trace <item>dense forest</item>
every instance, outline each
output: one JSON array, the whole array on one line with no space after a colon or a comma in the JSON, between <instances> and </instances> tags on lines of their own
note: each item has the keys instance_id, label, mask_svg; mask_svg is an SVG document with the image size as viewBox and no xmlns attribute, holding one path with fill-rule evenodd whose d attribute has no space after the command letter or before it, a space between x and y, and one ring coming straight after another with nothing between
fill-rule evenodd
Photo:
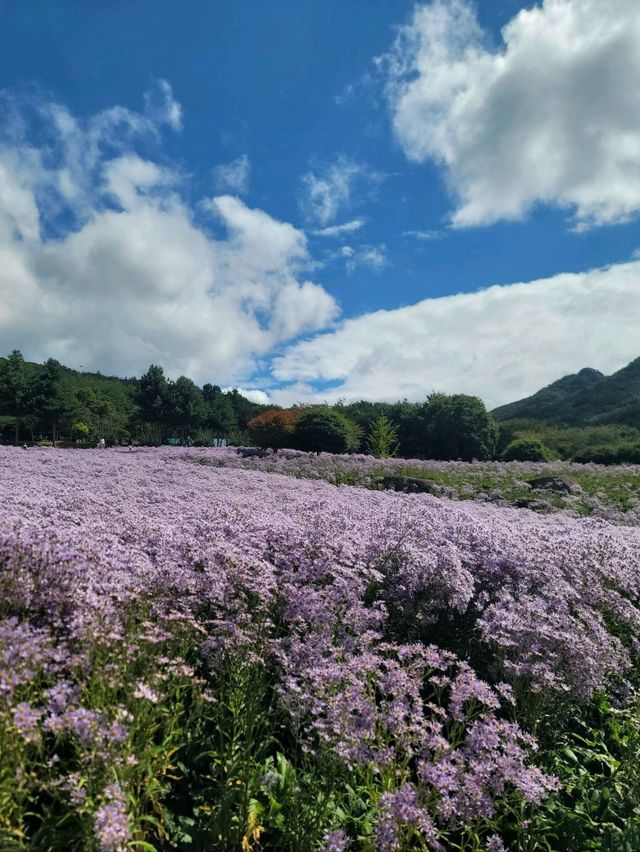
<instances>
[{"instance_id":1,"label":"dense forest","mask_svg":"<svg viewBox=\"0 0 640 852\"><path fill-rule=\"evenodd\" d=\"M531 397L488 413L479 397L434 393L422 402L360 402L282 408L254 403L235 390L223 391L218 385L207 383L201 387L185 376L168 380L161 366L153 365L139 378L120 378L73 370L52 359L43 364L28 363L17 349L0 361L0 441L4 443L54 443L58 445L93 446L102 438L107 443L157 445L168 442L210 446L218 438L237 445L250 444L265 448L295 448L309 451L364 452L379 456L397 455L405 458L538 460L567 459L605 463L640 463L640 358L610 378L589 369L557 381Z\"/></svg>"},{"instance_id":2,"label":"dense forest","mask_svg":"<svg viewBox=\"0 0 640 852\"><path fill-rule=\"evenodd\" d=\"M242 442L246 437L247 422L264 408L251 402L235 390L224 393L217 385L206 384L201 388L184 375L173 381L166 378L162 368L153 364L141 378L121 378L105 376L100 373L80 372L64 367L52 358L42 365L26 362L19 351L14 351L6 359L0 359L0 440L6 443L42 442L94 444L103 437L107 443L161 444L169 440L187 440L207 444L217 437L225 437L231 442Z\"/></svg>"}]
</instances>

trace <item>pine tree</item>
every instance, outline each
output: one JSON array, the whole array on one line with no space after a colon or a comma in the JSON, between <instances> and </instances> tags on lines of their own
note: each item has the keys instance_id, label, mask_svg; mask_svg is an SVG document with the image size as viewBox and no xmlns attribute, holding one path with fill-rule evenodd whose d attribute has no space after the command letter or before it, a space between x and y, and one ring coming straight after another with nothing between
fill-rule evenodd
<instances>
[{"instance_id":1,"label":"pine tree","mask_svg":"<svg viewBox=\"0 0 640 852\"><path fill-rule=\"evenodd\" d=\"M396 429L390 420L385 416L381 414L371 425L367 443L368 448L370 453L376 457L381 458L393 456L397 455L398 449L398 442Z\"/></svg>"}]
</instances>

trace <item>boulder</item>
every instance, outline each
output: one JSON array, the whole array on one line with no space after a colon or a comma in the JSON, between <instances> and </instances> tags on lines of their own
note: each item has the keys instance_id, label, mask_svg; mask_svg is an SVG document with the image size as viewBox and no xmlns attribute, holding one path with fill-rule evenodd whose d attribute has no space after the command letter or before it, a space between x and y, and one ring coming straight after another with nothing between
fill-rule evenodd
<instances>
[{"instance_id":1,"label":"boulder","mask_svg":"<svg viewBox=\"0 0 640 852\"><path fill-rule=\"evenodd\" d=\"M262 458L266 455L266 451L258 448L241 447L237 448L237 453L243 457L241 458L251 458L253 457Z\"/></svg>"},{"instance_id":2,"label":"boulder","mask_svg":"<svg viewBox=\"0 0 640 852\"><path fill-rule=\"evenodd\" d=\"M514 505L519 508L527 508L533 511L545 514L553 511L553 508L547 501L539 499L531 499L527 498L525 499L519 499L515 501Z\"/></svg>"},{"instance_id":3,"label":"boulder","mask_svg":"<svg viewBox=\"0 0 640 852\"><path fill-rule=\"evenodd\" d=\"M566 494L573 493L577 493L580 488L575 482L567 477L561 476L544 476L528 481L531 488L535 490L543 490Z\"/></svg>"},{"instance_id":4,"label":"boulder","mask_svg":"<svg viewBox=\"0 0 640 852\"><path fill-rule=\"evenodd\" d=\"M442 486L432 480L415 477L405 476L386 476L381 481L381 487L386 490L393 490L408 493L427 493L436 496L442 495L443 491Z\"/></svg>"}]
</instances>

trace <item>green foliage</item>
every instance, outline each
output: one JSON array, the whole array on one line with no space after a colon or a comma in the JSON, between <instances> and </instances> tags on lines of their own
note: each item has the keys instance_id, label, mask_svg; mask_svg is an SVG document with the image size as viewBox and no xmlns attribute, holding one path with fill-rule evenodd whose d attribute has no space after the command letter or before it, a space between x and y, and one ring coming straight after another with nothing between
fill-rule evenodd
<instances>
[{"instance_id":1,"label":"green foliage","mask_svg":"<svg viewBox=\"0 0 640 852\"><path fill-rule=\"evenodd\" d=\"M549 449L539 440L532 438L521 438L513 441L506 447L501 456L504 461L548 461L552 459L553 455Z\"/></svg>"},{"instance_id":2,"label":"green foliage","mask_svg":"<svg viewBox=\"0 0 640 852\"><path fill-rule=\"evenodd\" d=\"M595 371L586 370L551 385L528 400L495 410L502 422L496 446L495 425L477 398L435 394L425 403L398 402L393 404L363 401L313 409L335 413L346 427L348 440L326 439L304 444L311 448L348 447L340 451L352 452L360 447L362 434L371 435L376 423L387 422L396 435L397 454L406 458L477 459L501 457L513 441L537 441L547 448L551 457L603 464L637 464L640 459L640 358L607 380ZM169 436L193 437L201 430L209 437L225 437L234 444L258 443L267 446L285 446L293 443L288 436L260 435L248 428L249 422L270 409L247 400L236 389L224 393L218 385L207 383L201 389L185 376L168 381L161 366L153 365L138 379L123 379L68 369L52 358L42 365L25 362L17 349L6 358L0 358L0 441L72 440L74 423L87 424L91 441L103 436L108 441L162 444ZM587 393L596 394L602 415L586 417L591 426L567 426L562 410L569 400L577 408L576 423L581 419ZM617 423L595 422L609 417L618 394L625 411ZM364 449L382 457L392 450L375 443L365 442ZM301 409L281 409L282 416L296 421Z\"/></svg>"},{"instance_id":3,"label":"green foliage","mask_svg":"<svg viewBox=\"0 0 640 852\"><path fill-rule=\"evenodd\" d=\"M314 452L320 452L343 453L357 450L360 440L359 430L351 421L337 410L324 407L314 407L304 412L298 420L293 431L293 438L295 447L302 450Z\"/></svg>"},{"instance_id":4,"label":"green foliage","mask_svg":"<svg viewBox=\"0 0 640 852\"><path fill-rule=\"evenodd\" d=\"M74 440L79 441L88 440L90 433L90 427L86 423L82 422L75 422L72 426L72 436Z\"/></svg>"},{"instance_id":5,"label":"green foliage","mask_svg":"<svg viewBox=\"0 0 640 852\"><path fill-rule=\"evenodd\" d=\"M162 424L166 419L166 400L168 385L162 366L152 364L139 380L135 396L135 402L138 408L139 419L144 422Z\"/></svg>"},{"instance_id":6,"label":"green foliage","mask_svg":"<svg viewBox=\"0 0 640 852\"><path fill-rule=\"evenodd\" d=\"M397 431L395 427L385 415L380 415L371 425L367 442L367 448L371 455L380 458L390 457L397 455L399 446L398 441Z\"/></svg>"},{"instance_id":7,"label":"green foliage","mask_svg":"<svg viewBox=\"0 0 640 852\"><path fill-rule=\"evenodd\" d=\"M518 418L528 418L566 425L583 426L612 423L625 424L636 428L640 427L640 357L609 377L595 370L585 369L574 375L567 376L542 389L532 396L496 409L493 414L500 421Z\"/></svg>"},{"instance_id":8,"label":"green foliage","mask_svg":"<svg viewBox=\"0 0 640 852\"><path fill-rule=\"evenodd\" d=\"M96 814L105 801L105 789L115 781L127 790L128 824L133 836L129 849L239 852L321 850L326 830L342 829L354 848L372 852L381 794L400 789L414 771L410 750L391 765L347 762L319 738L311 750L300 749L299 732L277 688L278 672L259 641L233 650L204 651L202 624L172 611L165 620L151 600L128 609L122 633L105 626L104 635L92 635L90 657L73 654L85 647L85 638L57 650L55 667L45 656L33 665L32 677L17 680L15 703L0 701L0 850L100 852L94 829ZM521 724L535 719L539 766L559 779L561 788L531 810L514 790L506 790L494 815L460 827L439 827L444 849L485 850L488 835L497 832L512 850L584 852L637 852L640 838L640 709L633 705L620 710L603 694L584 704L540 701L539 708L525 705L535 694L524 690L513 713ZM36 721L29 736L19 735L11 708L18 703L36 710L52 699L47 690L60 679L62 664L74 705L93 715L93 735L84 737L68 726L52 732ZM461 743L468 725L484 715L485 707L470 704L464 720L449 720L444 733L449 743ZM407 824L397 848L405 852L429 848L422 834ZM461 630L459 651L482 653L482 645L471 631ZM393 618L393 631L408 639L401 610ZM0 596L0 619L16 614L6 606L12 595ZM386 728L371 735L378 746L385 742ZM441 703L437 691L426 692L423 700Z\"/></svg>"},{"instance_id":9,"label":"green foliage","mask_svg":"<svg viewBox=\"0 0 640 852\"><path fill-rule=\"evenodd\" d=\"M542 761L544 768L558 777L562 787L531 820L530 841L534 838L551 844L551 849L581 850L604 850L608 852L635 852L640 846L640 719L638 707L615 709L605 695L599 695L587 706L572 706L562 719L547 717L539 733L542 744ZM549 848L539 844L531 848Z\"/></svg>"},{"instance_id":10,"label":"green foliage","mask_svg":"<svg viewBox=\"0 0 640 852\"><path fill-rule=\"evenodd\" d=\"M574 457L575 462L592 462L596 464L608 465L629 464L640 464L640 442L626 442L615 445L606 445L590 448L589 450L577 453Z\"/></svg>"},{"instance_id":11,"label":"green foliage","mask_svg":"<svg viewBox=\"0 0 640 852\"><path fill-rule=\"evenodd\" d=\"M214 437L228 437L238 429L238 416L229 395L222 392L220 387L205 383L203 387L203 397L205 406L204 421L204 426L212 431Z\"/></svg>"},{"instance_id":12,"label":"green foliage","mask_svg":"<svg viewBox=\"0 0 640 852\"><path fill-rule=\"evenodd\" d=\"M132 439L141 444L162 444L170 435L193 436L202 428L212 437L232 437L247 443L246 422L267 407L250 402L235 390L224 393L217 385L207 384L201 389L185 376L168 381L161 366L153 365L139 379L121 379L96 373L80 372L61 366L54 358L42 365L25 362L18 350L6 358L0 358L0 441L23 441L26 431L30 441L67 441L88 436L74 433L74 424L81 423L87 426L89 439L105 438L107 442L127 443Z\"/></svg>"},{"instance_id":13,"label":"green foliage","mask_svg":"<svg viewBox=\"0 0 640 852\"><path fill-rule=\"evenodd\" d=\"M20 351L14 349L0 368L0 413L11 416L14 420L15 430L15 443L19 443L20 421L33 410L33 376Z\"/></svg>"},{"instance_id":14,"label":"green foliage","mask_svg":"<svg viewBox=\"0 0 640 852\"><path fill-rule=\"evenodd\" d=\"M553 457L581 462L593 462L603 464L637 463L637 448L640 444L640 430L632 427L618 424L578 427L557 426L546 422L528 419L505 421L500 424L500 436L498 451L502 454L510 443L517 440L532 440L541 442L549 449Z\"/></svg>"},{"instance_id":15,"label":"green foliage","mask_svg":"<svg viewBox=\"0 0 640 852\"><path fill-rule=\"evenodd\" d=\"M436 459L484 460L494 457L498 434L497 425L479 398L462 394L452 395L437 393L429 397L423 414L424 430L424 455Z\"/></svg>"},{"instance_id":16,"label":"green foliage","mask_svg":"<svg viewBox=\"0 0 640 852\"><path fill-rule=\"evenodd\" d=\"M164 395L164 404L165 422L172 428L180 432L183 437L190 431L198 427L204 418L205 410L202 392L191 379L181 375L176 381L168 383Z\"/></svg>"}]
</instances>

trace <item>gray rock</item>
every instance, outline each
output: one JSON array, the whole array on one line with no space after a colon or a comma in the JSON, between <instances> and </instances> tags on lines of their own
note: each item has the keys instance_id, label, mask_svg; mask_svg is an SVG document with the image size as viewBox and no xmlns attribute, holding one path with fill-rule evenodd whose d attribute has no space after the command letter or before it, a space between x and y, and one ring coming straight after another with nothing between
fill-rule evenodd
<instances>
[{"instance_id":1,"label":"gray rock","mask_svg":"<svg viewBox=\"0 0 640 852\"><path fill-rule=\"evenodd\" d=\"M237 453L243 457L241 458L250 458L255 457L262 458L266 455L266 451L261 449L256 448L242 447L237 448Z\"/></svg>"},{"instance_id":2,"label":"gray rock","mask_svg":"<svg viewBox=\"0 0 640 852\"><path fill-rule=\"evenodd\" d=\"M525 499L519 499L515 501L514 505L519 508L527 508L533 511L545 514L553 511L553 508L547 501L539 499L531 499L527 498Z\"/></svg>"},{"instance_id":3,"label":"gray rock","mask_svg":"<svg viewBox=\"0 0 640 852\"><path fill-rule=\"evenodd\" d=\"M391 490L409 493L427 493L436 496L441 496L443 492L442 486L432 480L406 476L386 476L381 481L381 487L386 490Z\"/></svg>"},{"instance_id":4,"label":"gray rock","mask_svg":"<svg viewBox=\"0 0 640 852\"><path fill-rule=\"evenodd\" d=\"M577 483L567 477L559 476L544 476L529 481L531 488L535 490L543 490L566 494L573 493Z\"/></svg>"}]
</instances>

